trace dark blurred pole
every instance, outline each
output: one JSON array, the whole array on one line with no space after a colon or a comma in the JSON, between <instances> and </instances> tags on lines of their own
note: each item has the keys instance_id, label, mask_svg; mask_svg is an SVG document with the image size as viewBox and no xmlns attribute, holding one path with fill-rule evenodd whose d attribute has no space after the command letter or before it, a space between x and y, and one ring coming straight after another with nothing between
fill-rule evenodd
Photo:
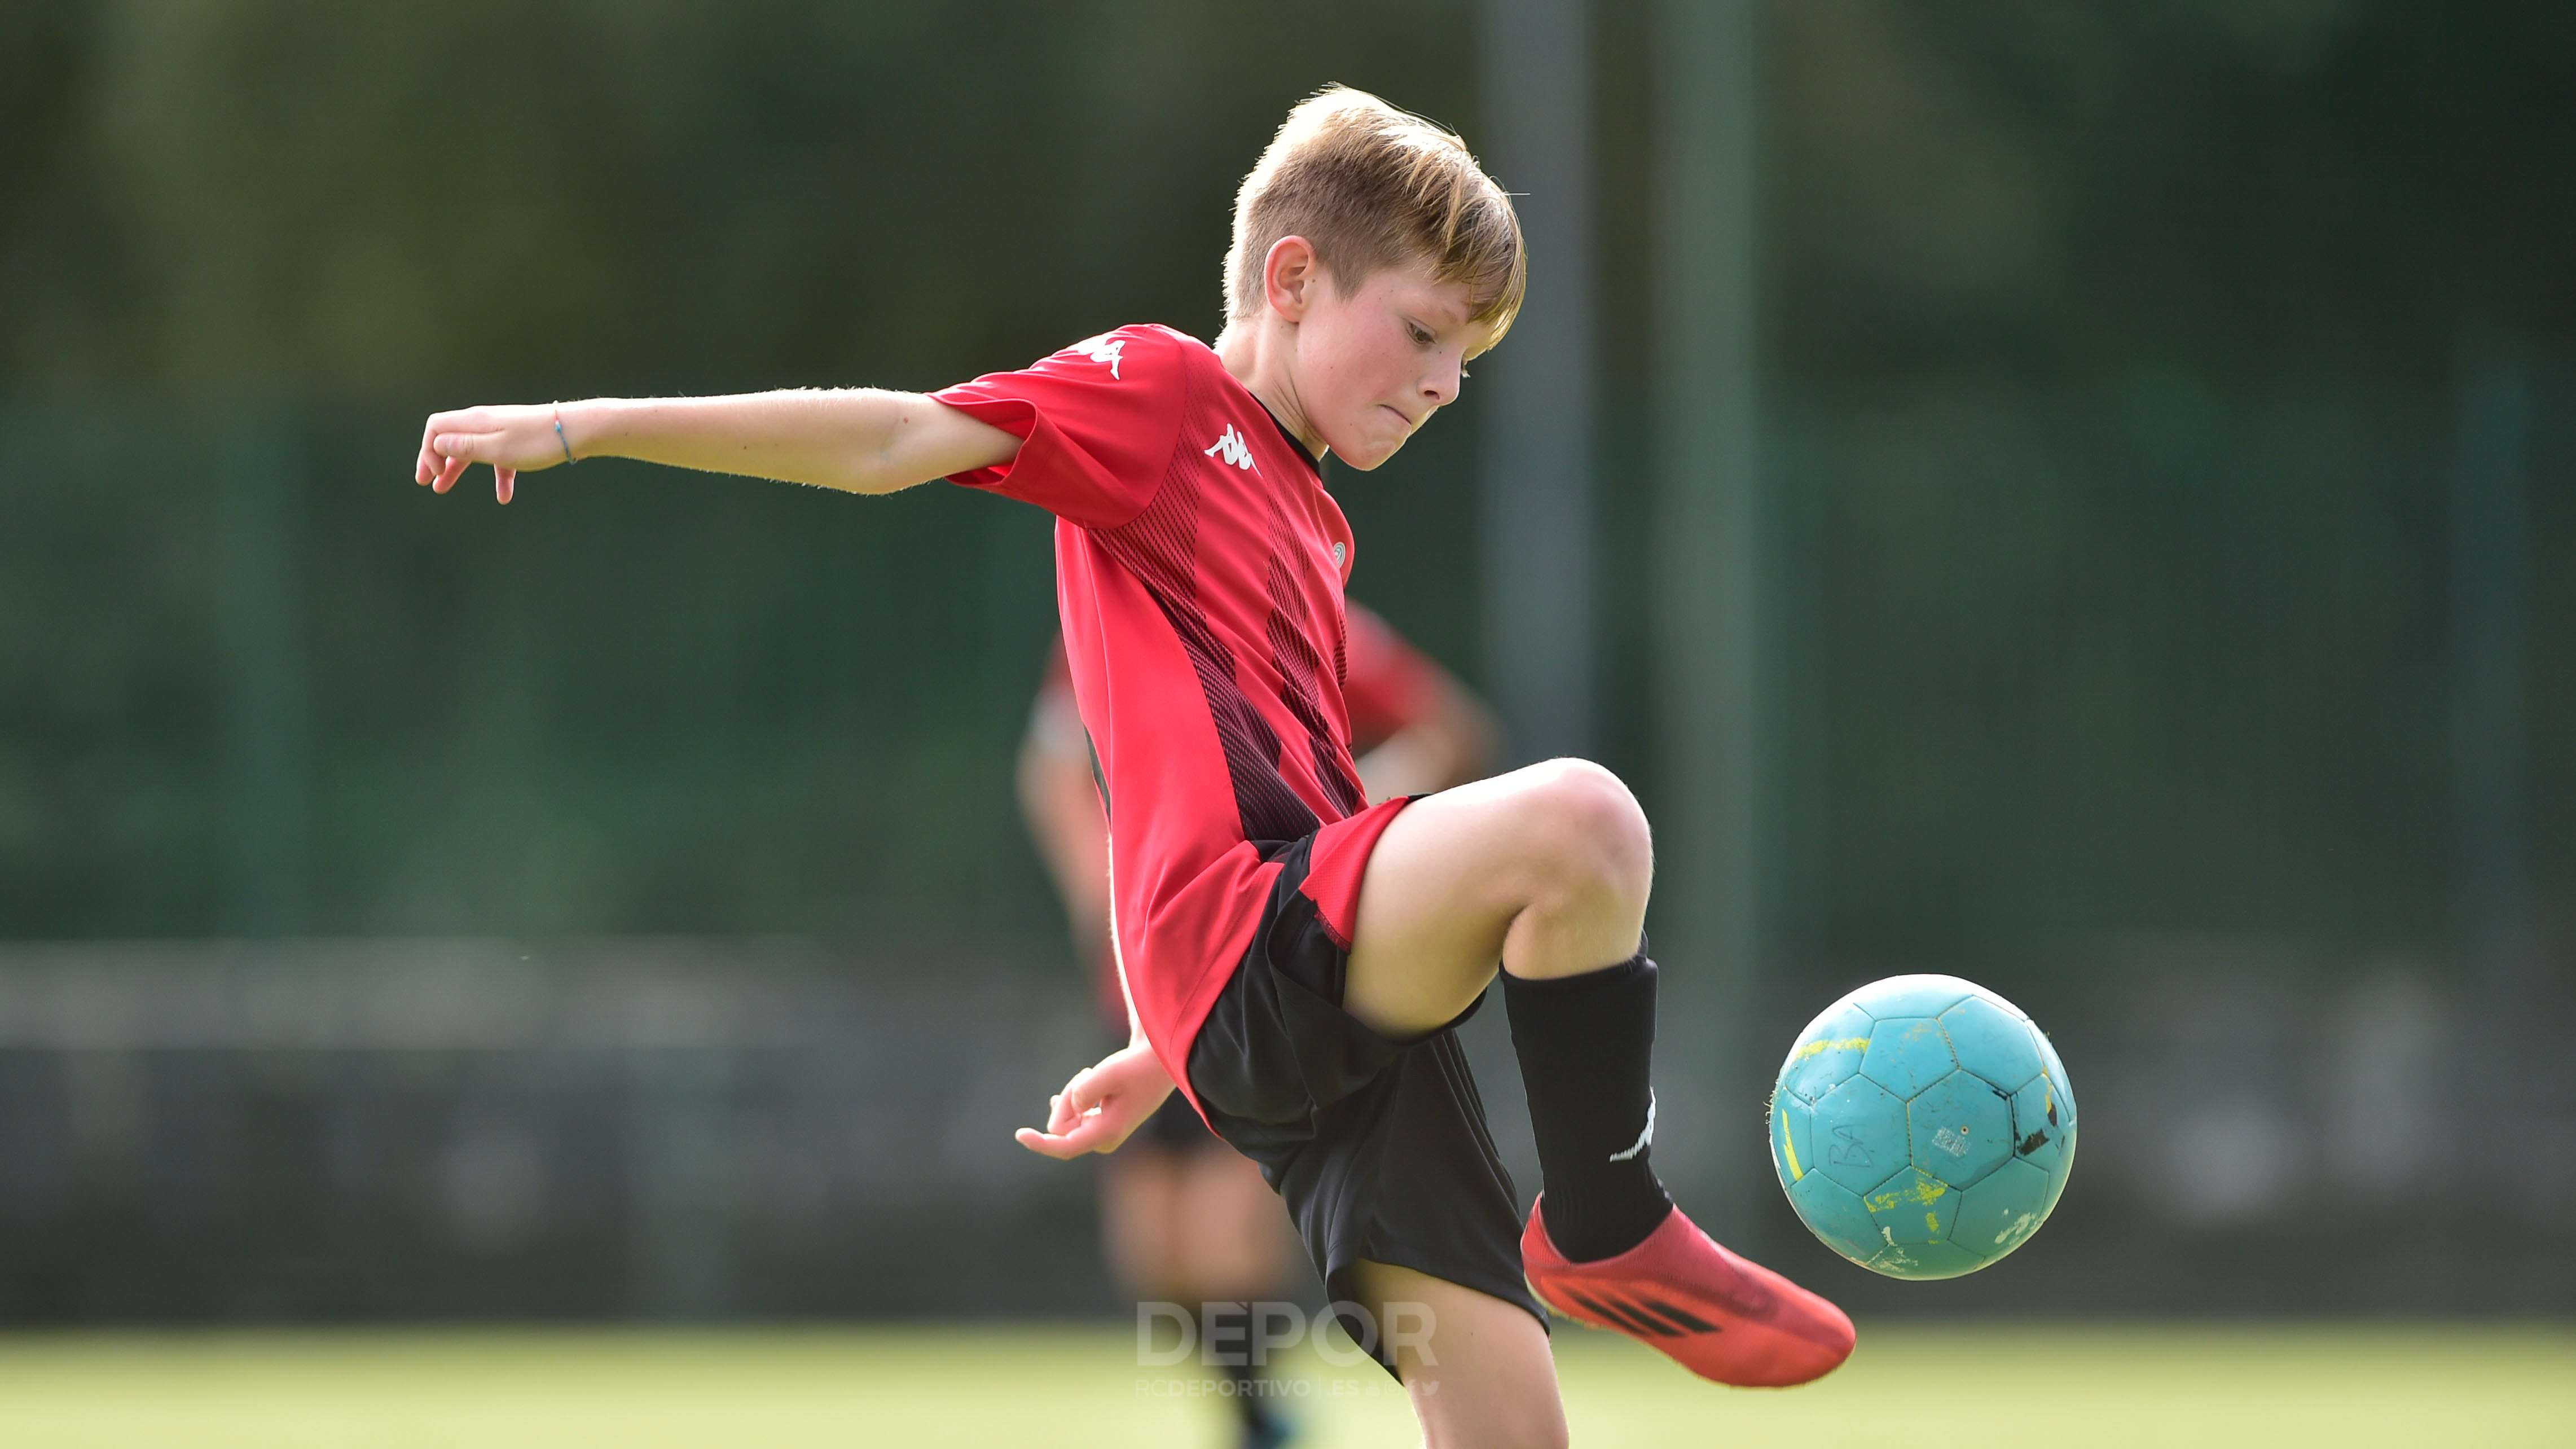
<instances>
[{"instance_id":1,"label":"dark blurred pole","mask_svg":"<svg viewBox=\"0 0 2576 1449\"><path fill-rule=\"evenodd\" d=\"M2464 348L2458 384L2458 431L2452 511L2453 672L2452 689L2457 897L2464 948L2478 979L2482 1010L2510 1013L2523 1003L2534 945L2526 814L2528 788L2525 693L2528 576L2524 497L2531 386L2529 366L2522 355L2492 342Z\"/></svg>"},{"instance_id":2,"label":"dark blurred pole","mask_svg":"<svg viewBox=\"0 0 2576 1449\"><path fill-rule=\"evenodd\" d=\"M1655 192L1655 546L1653 587L1659 759L1658 870L1651 926L1671 1005L1659 1043L1659 1077L1702 1094L1689 1115L1669 1114L1673 1141L1657 1143L1657 1159L1691 1179L1710 1202L1712 1230L1741 1236L1764 1165L1762 1062L1747 1029L1764 967L1761 873L1760 526L1762 507L1756 364L1756 53L1759 15L1754 0L1658 0L1655 33L1658 165Z\"/></svg>"},{"instance_id":3,"label":"dark blurred pole","mask_svg":"<svg viewBox=\"0 0 2576 1449\"><path fill-rule=\"evenodd\" d=\"M225 500L222 573L224 858L219 930L234 937L299 934L306 926L309 799L309 731L306 666L301 457L295 431L276 410L247 409L217 435L216 455Z\"/></svg>"},{"instance_id":4,"label":"dark blurred pole","mask_svg":"<svg viewBox=\"0 0 2576 1449\"><path fill-rule=\"evenodd\" d=\"M1589 15L1583 0L1486 0L1484 51L1484 160L1515 197L1530 255L1529 293L1505 346L1473 365L1480 398L1485 676L1504 718L1511 761L1592 753L1594 674L1592 655L1593 294Z\"/></svg>"}]
</instances>

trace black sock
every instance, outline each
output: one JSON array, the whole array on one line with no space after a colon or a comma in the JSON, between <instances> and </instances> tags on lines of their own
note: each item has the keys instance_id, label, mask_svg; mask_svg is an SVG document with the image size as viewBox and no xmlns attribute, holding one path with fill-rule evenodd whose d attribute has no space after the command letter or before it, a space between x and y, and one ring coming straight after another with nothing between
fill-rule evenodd
<instances>
[{"instance_id":1,"label":"black sock","mask_svg":"<svg viewBox=\"0 0 2576 1449\"><path fill-rule=\"evenodd\" d=\"M1652 1128L1651 1054L1656 1010L1656 965L1641 952L1628 961L1577 976L1534 980L1503 973L1505 1003L1527 1096L1542 1170L1545 1226L1550 1239L1569 1261L1591 1261L1618 1255L1644 1240L1663 1220L1673 1204L1649 1163Z\"/></svg>"}]
</instances>

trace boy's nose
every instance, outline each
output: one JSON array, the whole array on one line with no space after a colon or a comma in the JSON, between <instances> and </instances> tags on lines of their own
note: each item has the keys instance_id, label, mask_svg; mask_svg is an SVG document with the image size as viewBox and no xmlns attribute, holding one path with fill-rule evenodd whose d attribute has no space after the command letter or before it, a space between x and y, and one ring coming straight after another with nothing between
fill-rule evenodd
<instances>
[{"instance_id":1,"label":"boy's nose","mask_svg":"<svg viewBox=\"0 0 2576 1449\"><path fill-rule=\"evenodd\" d=\"M1424 396L1434 407L1443 406L1456 399L1460 390L1462 367L1458 358L1448 358L1423 380L1422 391Z\"/></svg>"}]
</instances>

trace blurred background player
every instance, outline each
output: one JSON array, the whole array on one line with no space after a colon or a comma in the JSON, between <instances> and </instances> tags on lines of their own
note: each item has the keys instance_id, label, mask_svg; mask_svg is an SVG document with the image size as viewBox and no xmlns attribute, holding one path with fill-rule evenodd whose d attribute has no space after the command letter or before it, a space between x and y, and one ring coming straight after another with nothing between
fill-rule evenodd
<instances>
[{"instance_id":1,"label":"blurred background player","mask_svg":"<svg viewBox=\"0 0 2576 1449\"><path fill-rule=\"evenodd\" d=\"M1249 1342L1238 1323L1251 1302L1286 1295L1297 1240L1280 1201L1255 1164L1211 1133L1182 1096L1175 1092L1100 1169L1104 1251L1120 1287L1142 1300L1178 1303L1226 1331L1227 1343ZM1371 802L1444 789L1481 777L1493 764L1497 734L1490 712L1474 694L1366 607L1348 604L1345 686L1361 781ZM1060 638L1052 649L1018 759L1018 790L1026 822L1063 899L1075 949L1093 984L1103 1023L1118 1042L1128 1037L1129 1013L1110 950L1108 829ZM1284 1444L1289 1428L1256 1386L1259 1368L1246 1362L1225 1364L1246 1448Z\"/></svg>"}]
</instances>

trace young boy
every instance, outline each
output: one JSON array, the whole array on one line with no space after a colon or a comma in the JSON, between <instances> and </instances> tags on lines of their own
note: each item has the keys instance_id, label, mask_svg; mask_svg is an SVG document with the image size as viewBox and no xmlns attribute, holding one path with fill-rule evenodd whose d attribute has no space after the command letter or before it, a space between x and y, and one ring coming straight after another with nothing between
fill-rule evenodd
<instances>
[{"instance_id":1,"label":"young boy","mask_svg":"<svg viewBox=\"0 0 2576 1449\"><path fill-rule=\"evenodd\" d=\"M1597 765L1562 759L1419 799L1365 804L1342 701L1343 602L1354 542L1318 471L1325 451L1373 470L1458 393L1464 364L1507 330L1525 285L1522 239L1508 199L1454 136L1365 94L1336 88L1296 107L1241 188L1226 275L1227 323L1213 349L1160 326L1123 327L1032 365L922 396L864 390L469 409L428 419L415 477L444 492L471 462L491 463L505 503L519 472L606 454L881 494L943 477L1056 513L1060 613L1073 680L1110 820L1115 942L1132 1019L1131 1044L1074 1076L1023 1144L1057 1157L1115 1149L1175 1088L1279 1190L1347 1320L1409 1392L1429 1445L1554 1444L1565 1438L1541 1306L1636 1337L1717 1382L1780 1386L1819 1377L1848 1356L1853 1330L1834 1306L1718 1246L1673 1207L1650 1166L1655 966L1640 949L1652 865L1647 823L1624 785ZM1492 984L1498 964L1541 1160L1543 1193L1523 1229L1454 1031Z\"/></svg>"}]
</instances>

